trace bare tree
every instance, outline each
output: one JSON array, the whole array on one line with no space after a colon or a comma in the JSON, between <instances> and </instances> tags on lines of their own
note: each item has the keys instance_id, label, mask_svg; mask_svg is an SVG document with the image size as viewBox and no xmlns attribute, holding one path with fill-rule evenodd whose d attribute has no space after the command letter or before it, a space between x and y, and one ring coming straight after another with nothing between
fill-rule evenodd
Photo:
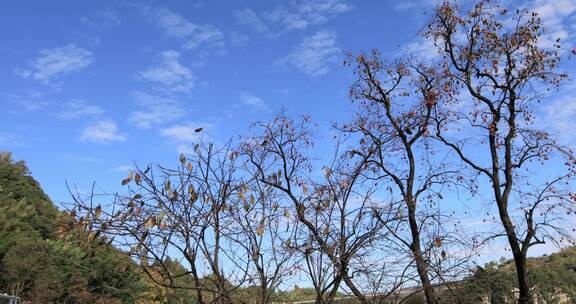
<instances>
[{"instance_id":1,"label":"bare tree","mask_svg":"<svg viewBox=\"0 0 576 304\"><path fill-rule=\"evenodd\" d=\"M448 147L479 177L485 178L488 182L485 189L491 193L503 231L495 236L505 236L514 258L519 290L518 303L529 303L531 298L526 261L529 248L547 241L559 240L569 235L563 227L560 212L572 212L574 197L570 197L567 184L573 178L576 159L569 150L561 147L545 132L535 128L533 122L536 118L534 107L541 100L539 92L557 87L568 75L558 72L558 66L564 51L557 40L549 47L544 45L544 29L537 13L522 9L511 12L488 1L480 1L467 12L460 12L458 7L447 1L437 8L425 34L428 38L433 39L440 50L443 62L438 65L439 73L444 75L457 90L467 93L457 96L461 105L451 108L446 114L435 117L435 137ZM540 165L549 160L565 162L568 167L567 172L533 178ZM465 104L462 99L470 95L471 104ZM453 132L459 125L467 131Z\"/></svg>"},{"instance_id":2,"label":"bare tree","mask_svg":"<svg viewBox=\"0 0 576 304\"><path fill-rule=\"evenodd\" d=\"M240 250L231 250L234 263L241 267L246 263L250 265L248 273L248 284L255 284L257 291L257 303L264 304L272 301L274 293L282 283L296 272L297 268L296 250L291 246L297 232L298 222L291 220L284 207L279 204L281 200L272 187L256 179L250 179L244 182L244 187L238 193L238 203L231 208L231 215L234 220L233 225L231 239L233 246L237 246ZM247 302L251 299L241 299L240 302Z\"/></svg>"},{"instance_id":3,"label":"bare tree","mask_svg":"<svg viewBox=\"0 0 576 304\"><path fill-rule=\"evenodd\" d=\"M369 302L364 294L357 286L353 279L354 272L351 268L352 262L370 250L366 247L377 236L382 224L370 216L372 192L371 186L363 183L361 173L368 157L351 161L347 155L336 152L332 164L314 172L313 162L306 153L312 145L310 131L308 126L309 118L305 117L300 121L294 121L281 114L270 122L257 124L262 133L246 140L242 150L253 169L253 175L262 182L275 188L282 194L295 212L296 217L306 230L308 237L304 239L303 250L310 275L318 294L317 303L331 303L343 283L361 302ZM313 270L323 266L322 255L332 265L331 279L325 282L324 273Z\"/></svg>"},{"instance_id":4,"label":"bare tree","mask_svg":"<svg viewBox=\"0 0 576 304\"><path fill-rule=\"evenodd\" d=\"M206 145L198 144L190 157L181 156L179 165L175 170L159 166L151 166L131 172L121 183L127 187L128 195L114 194L112 203L107 205L94 202L110 198L91 194L87 199L76 193L74 197L75 204L72 212L90 233L90 238L96 238L101 234L113 239L115 244L126 251L133 259L139 261L139 265L154 283L167 288L194 290L198 303L231 303L233 293L247 278L248 263L232 268L232 257L229 250L225 250L224 242L233 233L228 229L231 219L229 208L235 204L236 195L242 186L237 176L234 158L228 156L231 152L230 143L217 150L212 144ZM176 269L171 265L175 258L186 262L186 268Z\"/></svg>"},{"instance_id":5,"label":"bare tree","mask_svg":"<svg viewBox=\"0 0 576 304\"><path fill-rule=\"evenodd\" d=\"M355 57L349 55L346 63L353 66L357 79L350 88L350 95L359 105L353 122L343 125L342 130L359 138L360 145L349 153L366 159L366 174L388 187L390 197L400 197L392 200L397 209L398 221L392 222L394 226L385 225L401 246L409 250L410 255L414 260L416 270L428 303L438 303L438 297L435 292L432 281L434 274L430 273L433 250L438 248L437 255L446 258L446 247L439 249L449 238L442 226L442 220L448 218L440 213L440 208L435 206L444 192L459 184L458 180L452 177L458 173L442 155L435 155L434 145L429 130L433 116L437 109L436 105L452 94L451 87L445 84L442 75L437 75L435 70L413 60L398 60L389 64L384 61L380 53L374 49L369 55L361 54ZM383 221L379 208L375 208L375 218ZM409 232L408 236L403 231Z\"/></svg>"}]
</instances>

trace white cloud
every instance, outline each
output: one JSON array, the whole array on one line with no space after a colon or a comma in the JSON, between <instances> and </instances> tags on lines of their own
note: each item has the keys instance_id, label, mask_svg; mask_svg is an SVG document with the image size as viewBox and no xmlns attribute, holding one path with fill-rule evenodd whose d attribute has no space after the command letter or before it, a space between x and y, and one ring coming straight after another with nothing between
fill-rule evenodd
<instances>
[{"instance_id":1,"label":"white cloud","mask_svg":"<svg viewBox=\"0 0 576 304\"><path fill-rule=\"evenodd\" d=\"M410 55L415 56L419 59L429 62L440 57L440 52L439 54L438 49L434 44L433 40L421 38L409 43L403 47L403 51Z\"/></svg>"},{"instance_id":2,"label":"white cloud","mask_svg":"<svg viewBox=\"0 0 576 304\"><path fill-rule=\"evenodd\" d=\"M564 40L569 39L573 37L573 29L568 28L569 24L574 24L568 20L566 20L576 12L576 0L539 0L537 1L531 2L531 9L538 13L542 20L543 26L544 24L545 34L541 38L539 42L542 47L547 47L552 48L557 38Z\"/></svg>"},{"instance_id":3,"label":"white cloud","mask_svg":"<svg viewBox=\"0 0 576 304\"><path fill-rule=\"evenodd\" d=\"M439 4L442 1L438 0L404 0L402 1L398 1L397 4L393 7L397 10L409 10L420 9L429 8Z\"/></svg>"},{"instance_id":4,"label":"white cloud","mask_svg":"<svg viewBox=\"0 0 576 304\"><path fill-rule=\"evenodd\" d=\"M184 48L191 49L206 45L209 46L224 47L224 34L219 29L212 25L199 25L191 22L180 14L171 11L165 8L147 8L145 14L149 18L169 36L170 36L184 40Z\"/></svg>"},{"instance_id":5,"label":"white cloud","mask_svg":"<svg viewBox=\"0 0 576 304\"><path fill-rule=\"evenodd\" d=\"M247 106L252 107L258 110L265 110L267 107L263 99L250 93L246 92L242 92L239 97L240 97L242 104Z\"/></svg>"},{"instance_id":6,"label":"white cloud","mask_svg":"<svg viewBox=\"0 0 576 304\"><path fill-rule=\"evenodd\" d=\"M112 121L108 120L101 120L92 124L85 128L80 138L83 141L106 144L117 141L122 142L126 140L126 136L118 132L118 128L116 124Z\"/></svg>"},{"instance_id":7,"label":"white cloud","mask_svg":"<svg viewBox=\"0 0 576 304\"><path fill-rule=\"evenodd\" d=\"M55 78L68 74L79 71L90 65L93 61L93 54L89 51L72 44L70 44L59 48L45 49L40 50L39 56L32 61L29 68L17 72L21 77L34 79L46 83Z\"/></svg>"},{"instance_id":8,"label":"white cloud","mask_svg":"<svg viewBox=\"0 0 576 304\"><path fill-rule=\"evenodd\" d=\"M576 97L573 93L576 89L576 83L571 83L570 85L566 85L554 98L550 98L548 105L543 108L543 118L540 122L539 127L549 132L562 143L560 144L571 146L572 148L576 148L576 133L574 132L576 112Z\"/></svg>"},{"instance_id":9,"label":"white cloud","mask_svg":"<svg viewBox=\"0 0 576 304\"><path fill-rule=\"evenodd\" d=\"M288 56L280 59L275 63L280 64L289 64L312 76L317 76L325 74L329 71L330 65L337 61L341 51L336 45L336 34L332 31L320 31L312 35L304 38L294 49Z\"/></svg>"},{"instance_id":10,"label":"white cloud","mask_svg":"<svg viewBox=\"0 0 576 304\"><path fill-rule=\"evenodd\" d=\"M137 103L144 109L130 113L128 120L131 123L141 128L149 128L170 122L182 117L186 114L186 112L181 103L174 99L153 95L141 92L133 93Z\"/></svg>"},{"instance_id":11,"label":"white cloud","mask_svg":"<svg viewBox=\"0 0 576 304\"><path fill-rule=\"evenodd\" d=\"M80 119L80 118L97 116L106 113L100 106L92 105L82 100L73 100L65 103L61 106L62 110L59 112L54 114L57 118L66 120L73 119Z\"/></svg>"},{"instance_id":12,"label":"white cloud","mask_svg":"<svg viewBox=\"0 0 576 304\"><path fill-rule=\"evenodd\" d=\"M177 92L182 92L187 93L191 91L194 86L195 77L192 71L187 67L181 64L179 61L180 54L175 51L165 51L160 54L160 61L158 65L150 68L140 73L139 77L147 81L153 82L162 85L162 88Z\"/></svg>"},{"instance_id":13,"label":"white cloud","mask_svg":"<svg viewBox=\"0 0 576 304\"><path fill-rule=\"evenodd\" d=\"M211 124L201 123L190 123L185 125L175 125L171 127L162 129L160 130L160 134L165 137L177 142L198 142L205 132L205 129L211 127ZM202 132L195 132L199 128L203 128Z\"/></svg>"},{"instance_id":14,"label":"white cloud","mask_svg":"<svg viewBox=\"0 0 576 304\"><path fill-rule=\"evenodd\" d=\"M134 167L133 166L125 165L120 165L113 168L108 171L111 172L128 172L134 169Z\"/></svg>"},{"instance_id":15,"label":"white cloud","mask_svg":"<svg viewBox=\"0 0 576 304\"><path fill-rule=\"evenodd\" d=\"M72 154L67 154L62 158L65 160L75 161L79 162L97 164L101 164L105 163L104 160L97 158L89 157L81 155L70 153Z\"/></svg>"},{"instance_id":16,"label":"white cloud","mask_svg":"<svg viewBox=\"0 0 576 304\"><path fill-rule=\"evenodd\" d=\"M244 8L233 13L238 23L242 25L247 25L251 27L255 30L259 32L264 32L268 30L268 28L260 18L255 11L249 8Z\"/></svg>"},{"instance_id":17,"label":"white cloud","mask_svg":"<svg viewBox=\"0 0 576 304\"><path fill-rule=\"evenodd\" d=\"M271 21L279 23L287 30L300 30L305 29L312 25L319 25L325 23L337 15L349 11L353 7L342 0L316 0L312 1L308 0L307 1L291 2L289 6L281 6L266 14L267 18Z\"/></svg>"},{"instance_id":18,"label":"white cloud","mask_svg":"<svg viewBox=\"0 0 576 304\"><path fill-rule=\"evenodd\" d=\"M21 146L20 137L14 134L2 131L0 131L0 147L3 146Z\"/></svg>"},{"instance_id":19,"label":"white cloud","mask_svg":"<svg viewBox=\"0 0 576 304\"><path fill-rule=\"evenodd\" d=\"M29 90L22 94L18 94L6 93L5 95L9 102L18 106L28 111L37 111L45 108L51 105L52 102L45 100L45 93L40 92L35 90Z\"/></svg>"},{"instance_id":20,"label":"white cloud","mask_svg":"<svg viewBox=\"0 0 576 304\"><path fill-rule=\"evenodd\" d=\"M84 16L80 19L87 24L93 26L113 26L117 25L121 23L121 19L119 15L116 11L110 9L102 10L97 11L89 16Z\"/></svg>"}]
</instances>

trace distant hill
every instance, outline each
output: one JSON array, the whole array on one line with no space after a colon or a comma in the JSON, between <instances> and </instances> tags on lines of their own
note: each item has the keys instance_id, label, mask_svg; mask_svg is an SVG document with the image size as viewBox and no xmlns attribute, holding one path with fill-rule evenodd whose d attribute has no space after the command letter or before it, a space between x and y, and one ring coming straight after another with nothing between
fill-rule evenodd
<instances>
[{"instance_id":1,"label":"distant hill","mask_svg":"<svg viewBox=\"0 0 576 304\"><path fill-rule=\"evenodd\" d=\"M529 275L529 282L533 287L533 291L540 303L576 303L576 247L563 249L558 253L528 259ZM513 303L515 284L516 286L515 269L512 260L503 260L499 262L491 262L482 267L478 267L472 275L450 291L443 293L443 303Z\"/></svg>"},{"instance_id":2,"label":"distant hill","mask_svg":"<svg viewBox=\"0 0 576 304\"><path fill-rule=\"evenodd\" d=\"M131 261L111 246L101 245L91 248L83 242L79 241L82 237L80 232L74 232L64 238L57 232L64 219L64 214L57 209L30 174L28 169L23 161L13 161L9 153L0 153L0 291L20 296L23 300L38 303L135 303L135 297L147 290L145 283Z\"/></svg>"}]
</instances>

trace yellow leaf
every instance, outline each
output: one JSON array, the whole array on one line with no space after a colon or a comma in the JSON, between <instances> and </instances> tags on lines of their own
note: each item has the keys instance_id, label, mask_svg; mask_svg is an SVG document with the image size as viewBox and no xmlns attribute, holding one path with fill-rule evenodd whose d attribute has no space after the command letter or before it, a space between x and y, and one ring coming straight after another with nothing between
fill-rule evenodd
<instances>
[{"instance_id":1,"label":"yellow leaf","mask_svg":"<svg viewBox=\"0 0 576 304\"><path fill-rule=\"evenodd\" d=\"M331 177L331 173L332 173L330 168L327 167L324 169L326 178L330 178Z\"/></svg>"},{"instance_id":2,"label":"yellow leaf","mask_svg":"<svg viewBox=\"0 0 576 304\"><path fill-rule=\"evenodd\" d=\"M304 185L303 184L302 189L303 194L307 194L308 192L308 190L306 186Z\"/></svg>"},{"instance_id":3,"label":"yellow leaf","mask_svg":"<svg viewBox=\"0 0 576 304\"><path fill-rule=\"evenodd\" d=\"M290 218L291 215L288 209L285 209L284 214L284 215L286 218Z\"/></svg>"},{"instance_id":4,"label":"yellow leaf","mask_svg":"<svg viewBox=\"0 0 576 304\"><path fill-rule=\"evenodd\" d=\"M151 217L145 222L144 226L147 228L151 228L155 226L156 225L156 221L155 217Z\"/></svg>"},{"instance_id":5,"label":"yellow leaf","mask_svg":"<svg viewBox=\"0 0 576 304\"><path fill-rule=\"evenodd\" d=\"M128 178L124 179L123 179L121 183L123 185L124 185L128 184L131 180Z\"/></svg>"},{"instance_id":6,"label":"yellow leaf","mask_svg":"<svg viewBox=\"0 0 576 304\"><path fill-rule=\"evenodd\" d=\"M324 235L328 235L329 233L329 229L327 225L326 227L324 227L323 231Z\"/></svg>"},{"instance_id":7,"label":"yellow leaf","mask_svg":"<svg viewBox=\"0 0 576 304\"><path fill-rule=\"evenodd\" d=\"M183 166L186 162L186 156L185 158L184 154L181 154L179 159Z\"/></svg>"},{"instance_id":8,"label":"yellow leaf","mask_svg":"<svg viewBox=\"0 0 576 304\"><path fill-rule=\"evenodd\" d=\"M197 201L198 197L199 196L195 193L192 193L190 196L190 201L191 203L195 203Z\"/></svg>"},{"instance_id":9,"label":"yellow leaf","mask_svg":"<svg viewBox=\"0 0 576 304\"><path fill-rule=\"evenodd\" d=\"M141 178L140 174L136 173L134 179L136 184L139 185L141 184Z\"/></svg>"},{"instance_id":10,"label":"yellow leaf","mask_svg":"<svg viewBox=\"0 0 576 304\"><path fill-rule=\"evenodd\" d=\"M187 166L189 171L192 171L193 167L192 163L188 163L188 165Z\"/></svg>"},{"instance_id":11,"label":"yellow leaf","mask_svg":"<svg viewBox=\"0 0 576 304\"><path fill-rule=\"evenodd\" d=\"M250 204L253 205L254 205L255 201L255 199L253 195L250 195Z\"/></svg>"},{"instance_id":12,"label":"yellow leaf","mask_svg":"<svg viewBox=\"0 0 576 304\"><path fill-rule=\"evenodd\" d=\"M102 210L100 205L98 206L94 209L94 212L95 218L99 218L101 214L101 212Z\"/></svg>"},{"instance_id":13,"label":"yellow leaf","mask_svg":"<svg viewBox=\"0 0 576 304\"><path fill-rule=\"evenodd\" d=\"M262 236L264 233L264 227L263 225L259 225L256 230L256 234L259 236Z\"/></svg>"}]
</instances>

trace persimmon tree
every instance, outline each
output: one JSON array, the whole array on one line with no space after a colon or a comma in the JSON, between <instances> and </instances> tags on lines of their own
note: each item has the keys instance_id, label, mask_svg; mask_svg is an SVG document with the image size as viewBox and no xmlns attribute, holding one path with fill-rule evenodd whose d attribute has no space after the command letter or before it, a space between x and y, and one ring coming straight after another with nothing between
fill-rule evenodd
<instances>
[{"instance_id":1,"label":"persimmon tree","mask_svg":"<svg viewBox=\"0 0 576 304\"><path fill-rule=\"evenodd\" d=\"M86 198L78 194L74 195L74 208L70 211L90 232L89 238L94 239L105 236L128 253L155 284L171 289L188 289L194 291L197 303L232 303L232 293L246 281L249 267L248 260L242 265L233 263L228 244L234 232L230 230L233 220L230 211L237 203L237 194L241 192L244 186L239 180L229 144L217 149L212 144L204 145L199 144L188 157L181 154L178 167L174 169L156 165L132 171L121 183L127 187L127 193L110 196L101 196L93 194ZM171 267L175 259L183 261L186 267ZM111 203L105 204L99 202L111 199Z\"/></svg>"},{"instance_id":2,"label":"persimmon tree","mask_svg":"<svg viewBox=\"0 0 576 304\"><path fill-rule=\"evenodd\" d=\"M348 153L366 160L364 175L381 183L381 187L389 189L385 193L389 195L399 215L398 220L393 222L393 226L385 225L391 234L404 249L408 251L414 262L414 266L428 303L439 303L432 281L434 277L440 278L430 270L434 254L444 260L447 256L447 244L451 237L446 232L448 214L442 214L437 204L443 193L463 183L456 177L458 172L449 161L434 149L435 144L430 136L432 118L438 110L437 104L453 95L452 88L437 71L412 59L398 60L387 63L379 52L375 50L370 53L356 56L349 55L345 63L353 68L357 80L351 85L350 95L357 105L354 119L341 127L342 132L352 134L360 143ZM377 220L382 221L381 209L375 208L374 216Z\"/></svg>"},{"instance_id":3,"label":"persimmon tree","mask_svg":"<svg viewBox=\"0 0 576 304\"><path fill-rule=\"evenodd\" d=\"M247 264L249 265L247 275L248 286L254 286L256 303L263 304L273 302L273 296L283 282L296 273L299 268L296 249L291 245L295 239L298 229L298 222L292 220L285 207L280 205L281 200L274 188L256 179L249 179L243 182L243 188L239 190L237 202L232 206L230 215L233 220L230 224L232 225L230 239L232 261L241 269ZM236 157L236 152L232 152L230 157ZM248 302L248 300L241 300L241 302Z\"/></svg>"},{"instance_id":4,"label":"persimmon tree","mask_svg":"<svg viewBox=\"0 0 576 304\"><path fill-rule=\"evenodd\" d=\"M574 195L569 190L575 171L576 160L570 150L560 146L547 131L536 128L541 119L536 108L543 99L543 93L550 92L561 84L567 75L559 71L559 63L565 51L559 44L559 38L550 47L544 43L545 33L541 20L537 13L522 9L510 11L486 1L479 1L468 11L460 11L459 7L447 1L437 8L424 35L433 40L439 49L442 61L437 68L458 90L457 105L447 109L445 114L434 117L435 128L434 136L453 151L455 155L479 178L478 191L491 194L502 230L492 237L505 236L514 259L519 289L518 303L529 303L531 298L526 261L529 249L534 245L565 240L569 233L564 221L574 210ZM566 172L547 172L545 163L566 164Z\"/></svg>"},{"instance_id":5,"label":"persimmon tree","mask_svg":"<svg viewBox=\"0 0 576 304\"><path fill-rule=\"evenodd\" d=\"M314 170L315 166L309 155L309 150L312 145L309 118L305 116L300 120L292 120L281 113L271 121L257 124L259 133L252 137L246 139L241 151L247 158L248 166L252 166L252 175L263 183L275 188L284 196L284 200L305 232L300 244L295 244L303 254L308 271L317 293L316 303L332 303L339 289L344 287L350 290L358 300L364 303L369 301L354 280L354 263L370 252L370 245L381 232L382 223L373 220L370 207L373 193L370 185L364 184L361 173L368 157L350 161L348 154L335 153L334 161L329 165ZM326 271L323 257L331 267Z\"/></svg>"}]
</instances>

